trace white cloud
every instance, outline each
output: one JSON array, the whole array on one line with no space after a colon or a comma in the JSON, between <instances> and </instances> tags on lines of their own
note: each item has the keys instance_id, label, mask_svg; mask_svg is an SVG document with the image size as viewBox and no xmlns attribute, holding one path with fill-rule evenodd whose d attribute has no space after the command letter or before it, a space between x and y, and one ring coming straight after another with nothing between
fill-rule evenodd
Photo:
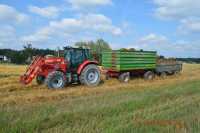
<instances>
[{"instance_id":1,"label":"white cloud","mask_svg":"<svg viewBox=\"0 0 200 133\"><path fill-rule=\"evenodd\" d=\"M182 58L188 57L192 57L199 58L200 56L200 41L193 41L179 40L175 41L171 40L165 36L163 35L159 35L154 33L150 33L142 37L140 37L133 42L128 44L126 43L114 43L116 42L110 43L112 47L112 48L116 49L125 48L134 48L138 50L142 49L146 51L157 51L158 56L159 55L163 55L166 57L184 57Z\"/></svg>"},{"instance_id":2,"label":"white cloud","mask_svg":"<svg viewBox=\"0 0 200 133\"><path fill-rule=\"evenodd\" d=\"M19 33L16 31L16 27L18 26L22 26L22 24L24 24L29 21L29 16L23 13L18 11L14 8L10 6L4 4L0 4L0 48L9 48L18 49L20 46L20 42L18 38Z\"/></svg>"},{"instance_id":3,"label":"white cloud","mask_svg":"<svg viewBox=\"0 0 200 133\"><path fill-rule=\"evenodd\" d=\"M153 33L150 34L139 39L138 43L143 44L150 44L148 45L153 44L163 44L164 42L164 44L168 42L168 40L165 36L161 35L157 35Z\"/></svg>"},{"instance_id":4,"label":"white cloud","mask_svg":"<svg viewBox=\"0 0 200 133\"><path fill-rule=\"evenodd\" d=\"M122 33L122 32L121 28L118 27L113 25L111 19L101 14L89 14L85 16L82 16L79 21L83 24L83 28L84 27L87 29L91 29L97 31L97 32L110 33L115 36L121 35Z\"/></svg>"},{"instance_id":5,"label":"white cloud","mask_svg":"<svg viewBox=\"0 0 200 133\"><path fill-rule=\"evenodd\" d=\"M183 19L181 22L181 24L178 28L179 33L183 34L194 33L200 33L200 18L190 18L186 19Z\"/></svg>"},{"instance_id":6,"label":"white cloud","mask_svg":"<svg viewBox=\"0 0 200 133\"><path fill-rule=\"evenodd\" d=\"M159 51L160 53L165 55L166 52L169 52L168 49L170 47L169 43L170 44L169 40L167 39L168 38L162 35L158 35L153 33L150 34L149 34L140 38L135 42L132 44L134 44L133 46L129 46L129 47L133 47L137 49L141 49L155 51Z\"/></svg>"},{"instance_id":7,"label":"white cloud","mask_svg":"<svg viewBox=\"0 0 200 133\"><path fill-rule=\"evenodd\" d=\"M199 13L200 7L200 1L198 0L153 0L157 7L155 11L155 15L162 19L180 19L193 16L200 16L200 11Z\"/></svg>"},{"instance_id":8,"label":"white cloud","mask_svg":"<svg viewBox=\"0 0 200 133\"><path fill-rule=\"evenodd\" d=\"M50 18L54 18L58 16L60 11L60 9L54 6L50 6L42 8L35 6L29 6L28 8L30 12L37 14L44 17Z\"/></svg>"},{"instance_id":9,"label":"white cloud","mask_svg":"<svg viewBox=\"0 0 200 133\"><path fill-rule=\"evenodd\" d=\"M15 49L14 48L16 49L16 47L19 42L18 37L17 37L15 29L11 26L7 25L1 25L0 28L1 29L0 32L0 48L11 48Z\"/></svg>"},{"instance_id":10,"label":"white cloud","mask_svg":"<svg viewBox=\"0 0 200 133\"><path fill-rule=\"evenodd\" d=\"M88 32L93 33L105 33L110 34L114 36L118 36L122 34L122 32L121 28L118 27L113 25L111 20L107 17L101 14L87 14L89 15L81 16L78 18L65 18L60 21L51 21L48 26L38 30L35 34L27 36L25 36L21 39L24 41L40 42L44 42L50 39L54 39L58 37L62 37L66 39L69 37L76 36L74 35L80 34L84 35L88 33Z\"/></svg>"},{"instance_id":11,"label":"white cloud","mask_svg":"<svg viewBox=\"0 0 200 133\"><path fill-rule=\"evenodd\" d=\"M29 18L26 14L18 12L16 9L10 6L2 4L0 4L0 21L2 22L9 23L11 22L17 24L26 22Z\"/></svg>"},{"instance_id":12,"label":"white cloud","mask_svg":"<svg viewBox=\"0 0 200 133\"><path fill-rule=\"evenodd\" d=\"M111 5L112 3L112 1L110 0L68 0L68 1L72 6L74 9L78 9L92 7L100 6Z\"/></svg>"},{"instance_id":13,"label":"white cloud","mask_svg":"<svg viewBox=\"0 0 200 133\"><path fill-rule=\"evenodd\" d=\"M163 55L169 57L199 57L200 55L200 48L199 41L190 42L183 40L179 40L174 42L174 41L168 39L166 36L154 34L155 33L152 33L150 34L140 38L136 41L132 44L134 45L129 45L130 49L132 47L138 49L151 50L156 51L159 53L157 54Z\"/></svg>"},{"instance_id":14,"label":"white cloud","mask_svg":"<svg viewBox=\"0 0 200 133\"><path fill-rule=\"evenodd\" d=\"M178 22L179 24L178 29L178 33L181 34L196 33L200 33L200 0L153 0L154 4L157 6L154 13L157 17L164 20L174 20Z\"/></svg>"}]
</instances>

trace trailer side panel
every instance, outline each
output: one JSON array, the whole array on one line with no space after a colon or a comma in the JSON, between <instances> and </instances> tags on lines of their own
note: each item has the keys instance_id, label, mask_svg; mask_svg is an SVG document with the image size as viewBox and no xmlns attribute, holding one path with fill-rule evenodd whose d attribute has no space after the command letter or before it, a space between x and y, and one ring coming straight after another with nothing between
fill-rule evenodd
<instances>
[{"instance_id":1,"label":"trailer side panel","mask_svg":"<svg viewBox=\"0 0 200 133\"><path fill-rule=\"evenodd\" d=\"M156 67L156 52L152 51L134 51L128 52L116 51L112 51L110 52L103 52L102 57L102 66L106 69L112 70L115 71L129 71L134 70L151 69L155 69Z\"/></svg>"}]
</instances>

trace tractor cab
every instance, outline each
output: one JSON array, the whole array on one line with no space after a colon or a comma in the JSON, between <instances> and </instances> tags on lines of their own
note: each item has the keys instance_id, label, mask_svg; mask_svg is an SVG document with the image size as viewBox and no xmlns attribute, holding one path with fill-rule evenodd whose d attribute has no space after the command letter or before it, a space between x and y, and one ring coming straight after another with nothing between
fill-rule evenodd
<instances>
[{"instance_id":1,"label":"tractor cab","mask_svg":"<svg viewBox=\"0 0 200 133\"><path fill-rule=\"evenodd\" d=\"M78 68L84 61L88 60L92 60L90 52L90 50L88 49L77 48L65 47L64 50L64 58L67 63L68 67L68 71L71 71L76 72Z\"/></svg>"}]
</instances>

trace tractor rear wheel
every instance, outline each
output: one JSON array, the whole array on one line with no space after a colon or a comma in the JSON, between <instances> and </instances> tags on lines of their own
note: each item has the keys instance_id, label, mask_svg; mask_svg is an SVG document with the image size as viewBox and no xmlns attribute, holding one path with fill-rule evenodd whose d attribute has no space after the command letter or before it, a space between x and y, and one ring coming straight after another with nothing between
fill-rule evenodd
<instances>
[{"instance_id":1,"label":"tractor rear wheel","mask_svg":"<svg viewBox=\"0 0 200 133\"><path fill-rule=\"evenodd\" d=\"M90 65L89 65L85 67L81 73L80 78L80 79L81 84L88 85L86 86L91 86L91 87L99 85L100 81L100 71L98 67L96 66L98 65L92 65L94 64Z\"/></svg>"},{"instance_id":2,"label":"tractor rear wheel","mask_svg":"<svg viewBox=\"0 0 200 133\"><path fill-rule=\"evenodd\" d=\"M36 78L36 81L38 85L42 85L44 83L45 79L45 77L40 75L39 74Z\"/></svg>"},{"instance_id":3,"label":"tractor rear wheel","mask_svg":"<svg viewBox=\"0 0 200 133\"><path fill-rule=\"evenodd\" d=\"M61 72L59 71L54 71L50 73L49 73L45 81L46 84L49 89L60 89L64 88L66 81L65 75Z\"/></svg>"}]
</instances>

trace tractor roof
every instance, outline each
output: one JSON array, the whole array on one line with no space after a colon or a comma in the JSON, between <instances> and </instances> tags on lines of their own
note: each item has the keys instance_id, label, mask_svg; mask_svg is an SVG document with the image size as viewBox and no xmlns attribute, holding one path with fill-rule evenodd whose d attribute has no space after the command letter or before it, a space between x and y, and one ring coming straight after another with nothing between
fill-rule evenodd
<instances>
[{"instance_id":1,"label":"tractor roof","mask_svg":"<svg viewBox=\"0 0 200 133\"><path fill-rule=\"evenodd\" d=\"M66 46L68 47L64 47L64 50L68 50L72 49L79 50L91 50L88 48L80 48L70 47Z\"/></svg>"}]
</instances>

